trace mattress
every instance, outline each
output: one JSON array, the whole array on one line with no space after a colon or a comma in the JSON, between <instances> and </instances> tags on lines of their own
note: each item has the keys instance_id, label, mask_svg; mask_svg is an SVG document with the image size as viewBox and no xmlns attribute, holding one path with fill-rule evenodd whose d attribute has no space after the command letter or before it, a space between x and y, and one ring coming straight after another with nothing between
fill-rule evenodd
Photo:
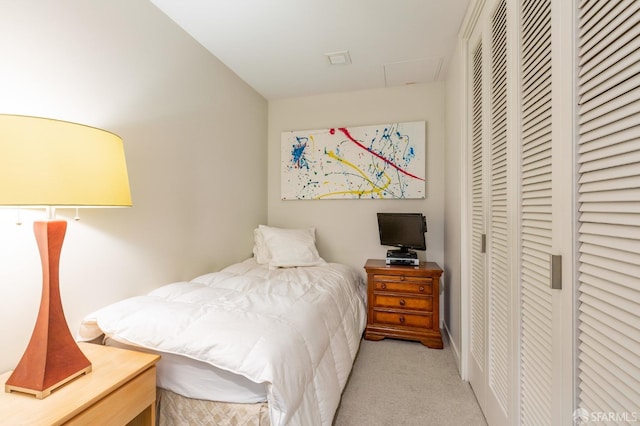
<instances>
[{"instance_id":1,"label":"mattress","mask_svg":"<svg viewBox=\"0 0 640 426\"><path fill-rule=\"evenodd\" d=\"M108 337L103 340L105 345L145 352L161 355L161 360L156 364L157 372L157 387L168 390L188 398L203 400L246 404L267 402L267 390L264 384L254 382L241 375L234 374L200 361L179 355L161 352L122 343Z\"/></svg>"}]
</instances>

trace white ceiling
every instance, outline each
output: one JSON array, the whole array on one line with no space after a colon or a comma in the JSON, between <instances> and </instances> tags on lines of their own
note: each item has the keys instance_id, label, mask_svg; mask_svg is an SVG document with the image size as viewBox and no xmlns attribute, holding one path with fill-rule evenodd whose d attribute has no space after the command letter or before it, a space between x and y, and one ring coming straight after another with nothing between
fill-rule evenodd
<instances>
[{"instance_id":1,"label":"white ceiling","mask_svg":"<svg viewBox=\"0 0 640 426\"><path fill-rule=\"evenodd\" d=\"M457 34L470 0L150 0L160 9L258 92L268 99L295 97L326 93L378 88L442 80L457 38ZM349 51L351 65L330 65L326 53Z\"/></svg>"}]
</instances>

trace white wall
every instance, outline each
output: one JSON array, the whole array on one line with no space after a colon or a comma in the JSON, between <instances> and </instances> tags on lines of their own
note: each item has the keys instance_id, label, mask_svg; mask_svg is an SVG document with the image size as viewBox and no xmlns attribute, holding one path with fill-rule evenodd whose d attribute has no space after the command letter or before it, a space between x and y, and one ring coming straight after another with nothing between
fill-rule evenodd
<instances>
[{"instance_id":1,"label":"white wall","mask_svg":"<svg viewBox=\"0 0 640 426\"><path fill-rule=\"evenodd\" d=\"M70 328L74 334L82 317L101 306L173 281L189 279L251 255L253 227L267 221L267 161L267 102L147 1L120 0L100 1L59 0L3 1L0 16L0 112L50 117L93 125L119 134L124 140L134 206L129 209L81 210L81 222L70 221L62 252L60 277L63 303ZM38 214L23 212L23 226L15 226L15 211L0 211L0 372L14 367L26 346L37 314L41 287L40 263L31 223ZM74 212L61 210L61 216L73 217Z\"/></svg>"},{"instance_id":2,"label":"white wall","mask_svg":"<svg viewBox=\"0 0 640 426\"><path fill-rule=\"evenodd\" d=\"M462 185L466 176L465 170L461 163L465 126L465 112L466 108L464 88L464 63L462 42L460 42L449 64L446 83L445 104L446 139L445 148L445 209L444 250L446 262L444 275L447 282L449 291L445 294L444 327L448 335L458 368L464 376L462 360L462 344L463 339L462 320L461 248L462 228L461 218L462 204Z\"/></svg>"},{"instance_id":3,"label":"white wall","mask_svg":"<svg viewBox=\"0 0 640 426\"><path fill-rule=\"evenodd\" d=\"M436 83L276 100L269 101L269 178L268 209L269 225L295 227L315 226L317 230L318 248L321 256L327 260L349 264L361 271L364 277L363 265L368 258L384 258L387 247L379 245L376 211L421 212L426 215L428 222L427 245L426 257L444 267L444 83ZM282 131L355 126L401 121L420 121L427 121L427 198L423 200L298 200L281 201L280 193L280 152ZM424 260L426 252L418 252Z\"/></svg>"}]
</instances>

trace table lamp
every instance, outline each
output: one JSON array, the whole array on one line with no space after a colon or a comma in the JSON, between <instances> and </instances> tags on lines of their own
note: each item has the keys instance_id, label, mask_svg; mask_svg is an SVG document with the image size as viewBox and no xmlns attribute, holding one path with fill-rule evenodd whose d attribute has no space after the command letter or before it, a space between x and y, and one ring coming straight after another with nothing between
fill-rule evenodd
<instances>
[{"instance_id":1,"label":"table lamp","mask_svg":"<svg viewBox=\"0 0 640 426\"><path fill-rule=\"evenodd\" d=\"M12 206L18 208L46 208L48 219L34 222L34 231L41 257L43 281L41 302L34 330L26 350L17 366L5 384L5 391L31 394L40 399L47 397L52 391L78 376L91 372L91 364L79 348L68 328L62 306L59 287L59 259L67 225L66 220L55 220L55 207L119 207L132 206L122 140L113 133L76 123L36 117L0 114L0 206Z\"/></svg>"}]
</instances>

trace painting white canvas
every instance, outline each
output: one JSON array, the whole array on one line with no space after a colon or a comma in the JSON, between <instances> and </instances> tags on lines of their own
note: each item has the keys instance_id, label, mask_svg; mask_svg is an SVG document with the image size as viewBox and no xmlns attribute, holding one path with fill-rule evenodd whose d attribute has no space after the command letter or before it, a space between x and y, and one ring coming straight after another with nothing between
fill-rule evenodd
<instances>
[{"instance_id":1,"label":"painting white canvas","mask_svg":"<svg viewBox=\"0 0 640 426\"><path fill-rule=\"evenodd\" d=\"M422 121L351 127L282 132L281 140L281 195L283 200L306 199L424 199L426 192L426 123Z\"/></svg>"}]
</instances>

